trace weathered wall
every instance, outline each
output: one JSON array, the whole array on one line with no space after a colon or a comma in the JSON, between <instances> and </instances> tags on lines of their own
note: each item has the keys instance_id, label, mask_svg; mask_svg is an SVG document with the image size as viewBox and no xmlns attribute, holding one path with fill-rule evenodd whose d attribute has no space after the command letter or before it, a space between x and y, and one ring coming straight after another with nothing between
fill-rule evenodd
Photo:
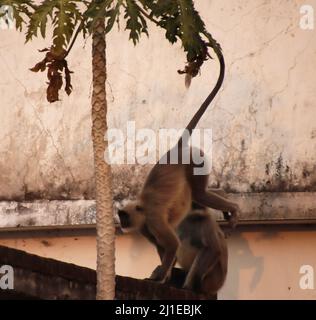
<instances>
[{"instance_id":1,"label":"weathered wall","mask_svg":"<svg viewBox=\"0 0 316 320\"><path fill-rule=\"evenodd\" d=\"M302 290L298 284L302 276L299 272L302 265L311 265L316 271L316 258L315 254L316 240L316 227L307 227L303 228L291 227L269 227L256 228L239 228L228 241L229 251L229 269L226 283L219 295L219 299L316 299L316 282L313 290ZM18 233L8 234L0 233L0 245L16 248L42 256L73 263L92 268L96 267L96 243L93 229L89 231L61 232ZM152 245L142 238L124 235L117 237L116 246L116 268L117 274L141 278L148 277L159 261L158 256Z\"/></svg>"},{"instance_id":2,"label":"weathered wall","mask_svg":"<svg viewBox=\"0 0 316 320\"><path fill-rule=\"evenodd\" d=\"M0 201L0 231L8 231L19 230L24 231L48 229L52 230L57 229L88 228L95 228L96 224L96 209L94 200L33 200L28 202L6 201ZM239 204L242 214L240 215L238 225L256 225L261 223L278 224L316 224L316 192L266 192L264 193L229 194L229 198L233 201ZM228 223L225 220L221 211L209 209L210 212L220 224ZM116 226L119 229L120 224L116 209L114 209L114 218ZM115 207L119 207L119 203L115 202Z\"/></svg>"},{"instance_id":3,"label":"weathered wall","mask_svg":"<svg viewBox=\"0 0 316 320\"><path fill-rule=\"evenodd\" d=\"M200 123L199 127L212 128L214 138L212 184L220 184L231 191L316 191L316 127L315 123L316 91L315 67L316 31L304 31L299 28L299 10L304 1L229 0L197 1L208 28L222 45L227 63L227 73L224 88ZM90 140L91 42L79 40L69 57L70 68L75 71L73 77L74 93L69 97L63 95L60 102L50 105L45 100L45 74L32 74L28 69L43 57L36 51L49 45L48 41L38 40L24 46L24 36L14 31L0 30L0 102L1 106L0 149L0 199L30 199L37 198L66 199L93 198L93 178L92 149ZM108 37L108 78L109 123L111 127L125 128L127 120L135 120L138 128L183 127L214 84L219 69L215 62L208 62L189 90L185 90L183 80L176 71L184 66L185 58L179 46L173 47L166 42L162 32L155 30L135 48L127 40L128 34L114 30ZM125 195L134 193L146 171L142 166L115 168L115 195L118 200ZM312 0L308 2L316 7L316 0Z\"/></svg>"}]
</instances>

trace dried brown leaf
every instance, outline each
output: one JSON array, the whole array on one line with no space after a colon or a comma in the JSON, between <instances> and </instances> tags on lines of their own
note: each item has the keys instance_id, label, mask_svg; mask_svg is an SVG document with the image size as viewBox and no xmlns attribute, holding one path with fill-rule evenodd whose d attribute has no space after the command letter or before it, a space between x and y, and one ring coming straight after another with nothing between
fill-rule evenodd
<instances>
[{"instance_id":1,"label":"dried brown leaf","mask_svg":"<svg viewBox=\"0 0 316 320\"><path fill-rule=\"evenodd\" d=\"M33 72L36 72L41 71L41 72L45 71L46 67L46 59L44 59L44 60L38 63L32 68L29 69Z\"/></svg>"},{"instance_id":2,"label":"dried brown leaf","mask_svg":"<svg viewBox=\"0 0 316 320\"><path fill-rule=\"evenodd\" d=\"M71 77L71 73L73 73L73 72L69 70L67 62L65 60L65 80L66 84L65 86L65 90L68 95L70 95L72 91Z\"/></svg>"},{"instance_id":3,"label":"dried brown leaf","mask_svg":"<svg viewBox=\"0 0 316 320\"><path fill-rule=\"evenodd\" d=\"M71 71L69 70L67 62L65 58L67 52L65 51L58 55L54 52L53 48L49 49L46 48L38 51L43 52L47 52L44 59L38 63L32 68L30 70L34 72L43 71L47 69L48 86L47 89L47 100L51 103L59 100L59 92L62 87L63 83L63 79L62 77L64 72L65 78L65 91L69 96L72 91L71 76Z\"/></svg>"},{"instance_id":4,"label":"dried brown leaf","mask_svg":"<svg viewBox=\"0 0 316 320\"><path fill-rule=\"evenodd\" d=\"M58 73L51 76L49 84L47 90L47 98L48 102L52 103L59 100L59 90L61 89L62 85L62 77L60 73Z\"/></svg>"}]
</instances>

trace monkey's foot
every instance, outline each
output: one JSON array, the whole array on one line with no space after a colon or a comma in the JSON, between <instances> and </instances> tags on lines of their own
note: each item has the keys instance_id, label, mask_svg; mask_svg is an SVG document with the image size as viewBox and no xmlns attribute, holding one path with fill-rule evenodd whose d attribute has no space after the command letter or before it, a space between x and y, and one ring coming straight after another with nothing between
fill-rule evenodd
<instances>
[{"instance_id":1,"label":"monkey's foot","mask_svg":"<svg viewBox=\"0 0 316 320\"><path fill-rule=\"evenodd\" d=\"M193 284L192 281L188 281L186 280L182 288L186 290L191 290L192 292L193 288Z\"/></svg>"},{"instance_id":2,"label":"monkey's foot","mask_svg":"<svg viewBox=\"0 0 316 320\"><path fill-rule=\"evenodd\" d=\"M167 272L163 269L161 265L160 265L156 267L152 273L149 279L153 281L155 281L161 283L166 283L170 280L171 276L171 270L168 272Z\"/></svg>"}]
</instances>

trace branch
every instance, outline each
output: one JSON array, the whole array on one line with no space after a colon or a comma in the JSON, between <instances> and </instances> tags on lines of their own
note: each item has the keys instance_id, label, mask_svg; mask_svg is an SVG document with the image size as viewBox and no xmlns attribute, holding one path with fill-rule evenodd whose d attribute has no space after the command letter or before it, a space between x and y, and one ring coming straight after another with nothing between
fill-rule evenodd
<instances>
[{"instance_id":1,"label":"branch","mask_svg":"<svg viewBox=\"0 0 316 320\"><path fill-rule=\"evenodd\" d=\"M84 23L84 21L82 20L75 33L71 43L68 48L64 58L66 58L70 52L79 34L83 27Z\"/></svg>"},{"instance_id":2,"label":"branch","mask_svg":"<svg viewBox=\"0 0 316 320\"><path fill-rule=\"evenodd\" d=\"M159 22L151 16L142 8L135 2L135 5L142 14L147 18L153 22L158 26L160 26Z\"/></svg>"}]
</instances>

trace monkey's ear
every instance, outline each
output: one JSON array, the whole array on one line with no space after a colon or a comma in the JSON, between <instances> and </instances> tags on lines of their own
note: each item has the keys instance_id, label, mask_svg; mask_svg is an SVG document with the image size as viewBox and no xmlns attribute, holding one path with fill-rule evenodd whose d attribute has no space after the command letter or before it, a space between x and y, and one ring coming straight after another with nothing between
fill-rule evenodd
<instances>
[{"instance_id":1,"label":"monkey's ear","mask_svg":"<svg viewBox=\"0 0 316 320\"><path fill-rule=\"evenodd\" d=\"M137 204L135 208L137 212L138 210L140 212L144 211L144 208L138 205Z\"/></svg>"}]
</instances>

